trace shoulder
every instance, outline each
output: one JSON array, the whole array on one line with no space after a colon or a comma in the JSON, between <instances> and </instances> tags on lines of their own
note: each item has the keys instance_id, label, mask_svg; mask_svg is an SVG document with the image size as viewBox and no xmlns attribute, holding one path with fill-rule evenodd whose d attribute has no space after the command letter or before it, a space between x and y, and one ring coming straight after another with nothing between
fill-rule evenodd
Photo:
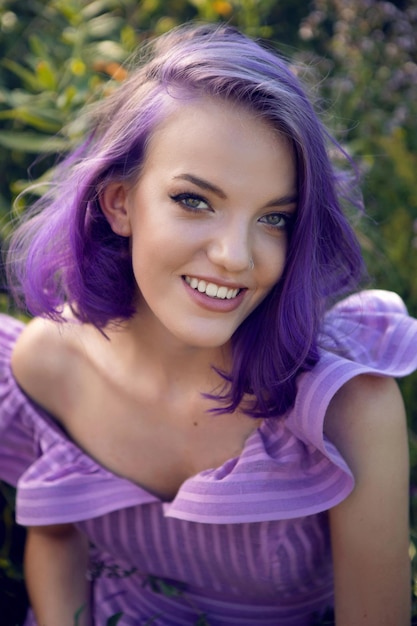
<instances>
[{"instance_id":1,"label":"shoulder","mask_svg":"<svg viewBox=\"0 0 417 626\"><path fill-rule=\"evenodd\" d=\"M331 400L324 420L324 430L329 439L334 443L349 465L357 481L362 473L372 462L372 454L379 455L389 454L391 459L395 458L395 450L401 458L400 462L407 458L407 432L405 412L402 397L397 384L394 378L363 374L353 378L343 385Z\"/></svg>"},{"instance_id":2,"label":"shoulder","mask_svg":"<svg viewBox=\"0 0 417 626\"><path fill-rule=\"evenodd\" d=\"M59 418L63 407L70 401L72 389L82 372L83 355L80 325L74 322L60 323L41 318L35 318L24 328L17 341L12 354L11 363L13 374L18 384L29 397L53 415Z\"/></svg>"},{"instance_id":3,"label":"shoulder","mask_svg":"<svg viewBox=\"0 0 417 626\"><path fill-rule=\"evenodd\" d=\"M335 580L336 622L342 626L353 624L375 626L409 624L410 579L408 550L409 540L408 522L409 508L408 498L409 478L407 431L405 413L401 395L393 379L362 374L346 383L334 397L329 406L325 421L325 432L347 461L355 477L355 487L350 495L330 511L330 522Z\"/></svg>"}]
</instances>

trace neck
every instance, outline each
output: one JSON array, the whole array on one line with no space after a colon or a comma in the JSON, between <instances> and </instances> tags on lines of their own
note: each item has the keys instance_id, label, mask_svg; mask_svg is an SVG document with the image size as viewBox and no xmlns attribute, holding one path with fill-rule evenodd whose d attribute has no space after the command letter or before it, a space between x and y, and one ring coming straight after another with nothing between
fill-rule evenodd
<instances>
[{"instance_id":1,"label":"neck","mask_svg":"<svg viewBox=\"0 0 417 626\"><path fill-rule=\"evenodd\" d=\"M214 348L204 348L186 345L170 334L164 327L156 325L150 328L139 316L135 316L119 327L106 331L114 346L132 371L142 371L146 363L147 378L152 379L152 386L156 385L162 389L174 387L178 390L182 388L192 388L211 393L225 382L213 369L228 370L230 366L230 344Z\"/></svg>"}]
</instances>

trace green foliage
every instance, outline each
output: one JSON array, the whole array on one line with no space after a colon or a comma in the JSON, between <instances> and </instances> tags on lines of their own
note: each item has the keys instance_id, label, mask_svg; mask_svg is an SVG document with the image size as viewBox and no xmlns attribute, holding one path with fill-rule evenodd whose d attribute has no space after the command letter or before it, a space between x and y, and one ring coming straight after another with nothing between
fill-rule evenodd
<instances>
[{"instance_id":1,"label":"green foliage","mask_svg":"<svg viewBox=\"0 0 417 626\"><path fill-rule=\"evenodd\" d=\"M300 23L300 37L309 46L301 55L306 62L314 62L320 75L325 77L320 87L320 95L326 119L346 148L358 163L363 174L363 189L367 216L362 222L360 235L373 286L395 291L402 296L411 314L417 315L417 155L417 39L415 35L417 24L417 2L413 0L396 3L367 0L314 0L311 13ZM417 433L417 375L401 383L412 433ZM413 482L417 481L417 454L415 436L410 436Z\"/></svg>"},{"instance_id":2,"label":"green foliage","mask_svg":"<svg viewBox=\"0 0 417 626\"><path fill-rule=\"evenodd\" d=\"M159 0L145 0L139 3L135 0L96 0L90 3L83 0L50 0L40 3L23 0L8 0L0 8L0 21L6 36L0 48L3 58L0 67L0 165L4 174L0 187L0 214L7 215L11 202L26 185L27 171L37 154L38 158L31 170L31 176L36 178L49 169L53 162L47 155L68 150L81 136L83 129L78 120L78 112L86 104L107 93L112 87L111 81L116 83L124 78L125 71L122 65L142 40L152 34L159 34L178 24L191 19L215 21L226 19L254 36L271 37L274 31L270 17L280 22L288 9L294 14L294 4L287 0L277 9L276 0L173 0L166 2ZM293 25L286 34L286 41L294 40L297 26ZM296 2L299 14L303 3Z\"/></svg>"},{"instance_id":3,"label":"green foliage","mask_svg":"<svg viewBox=\"0 0 417 626\"><path fill-rule=\"evenodd\" d=\"M109 618L109 619L106 626L116 626L120 620L122 616L122 613L117 613Z\"/></svg>"},{"instance_id":4,"label":"green foliage","mask_svg":"<svg viewBox=\"0 0 417 626\"><path fill-rule=\"evenodd\" d=\"M348 150L360 163L364 177L364 192L368 219L363 228L370 243L365 251L369 268L377 286L398 291L404 298L412 313L417 314L417 285L415 280L417 261L415 224L417 219L417 180L415 174L417 163L417 41L415 34L417 15L415 2L401 2L402 9L392 3L367 0L315 0L315 8L301 26L300 33L313 49L325 55L319 63L322 76L328 74L321 87L321 96L329 108L327 117Z\"/></svg>"},{"instance_id":5,"label":"green foliage","mask_svg":"<svg viewBox=\"0 0 417 626\"><path fill-rule=\"evenodd\" d=\"M22 566L23 546L25 534L24 529L14 524L14 490L0 481L0 509L1 513L0 524L0 613L4 626L14 626L23 622L25 616L27 603L26 594L23 582L23 570Z\"/></svg>"},{"instance_id":6,"label":"green foliage","mask_svg":"<svg viewBox=\"0 0 417 626\"><path fill-rule=\"evenodd\" d=\"M1 155L11 157L14 168L8 167L6 158L1 159L6 173L0 193L0 207L7 208L12 197L21 190L23 185L16 177L16 170L23 178L34 154L39 155L65 151L79 138L81 131L76 122L77 113L81 107L96 96L107 79L116 75L120 65L135 45L136 38L132 28L118 13L120 3L109 0L98 0L92 3L77 1L52 0L43 6L28 3L34 14L28 19L25 42L11 43L5 53L2 63L3 79L0 91L0 120L4 123L0 133L0 145L7 149ZM51 164L51 160L46 160L38 170L43 173ZM19 11L21 2L10 2L8 7Z\"/></svg>"},{"instance_id":7,"label":"green foliage","mask_svg":"<svg viewBox=\"0 0 417 626\"><path fill-rule=\"evenodd\" d=\"M183 602L185 604L195 612L196 620L192 626L210 626L205 614L201 612L194 602L188 596L183 585L180 584L176 581L169 581L153 575L148 575L143 586L151 589L154 593L162 595L169 598L180 598ZM151 622L164 614L158 614L152 618L146 625L151 624Z\"/></svg>"}]
</instances>

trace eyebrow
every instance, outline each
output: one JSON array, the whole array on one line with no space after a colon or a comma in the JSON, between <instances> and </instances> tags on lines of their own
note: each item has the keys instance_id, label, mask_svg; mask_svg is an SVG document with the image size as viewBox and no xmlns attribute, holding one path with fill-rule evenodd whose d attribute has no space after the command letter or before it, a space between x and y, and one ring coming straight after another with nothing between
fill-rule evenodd
<instances>
[{"instance_id":1,"label":"eyebrow","mask_svg":"<svg viewBox=\"0 0 417 626\"><path fill-rule=\"evenodd\" d=\"M191 174L185 173L174 177L175 180L182 179L190 182L194 184L204 190L212 192L221 198L226 199L226 195L220 188L213 184L205 180Z\"/></svg>"},{"instance_id":2,"label":"eyebrow","mask_svg":"<svg viewBox=\"0 0 417 626\"><path fill-rule=\"evenodd\" d=\"M204 190L212 192L222 199L226 199L227 196L223 190L210 182L194 175L187 173L185 173L174 177L174 180L185 180L194 184ZM296 203L298 199L297 194L289 194L266 203L265 208L280 206L285 206Z\"/></svg>"}]
</instances>

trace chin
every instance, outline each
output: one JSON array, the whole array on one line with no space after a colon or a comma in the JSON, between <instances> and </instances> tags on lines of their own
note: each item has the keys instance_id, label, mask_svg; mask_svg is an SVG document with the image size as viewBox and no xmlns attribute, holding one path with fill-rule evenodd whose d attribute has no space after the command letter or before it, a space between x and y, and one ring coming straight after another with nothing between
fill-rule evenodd
<instances>
[{"instance_id":1,"label":"chin","mask_svg":"<svg viewBox=\"0 0 417 626\"><path fill-rule=\"evenodd\" d=\"M229 344L233 334L225 333L217 334L202 331L193 333L188 332L175 334L177 340L186 346L197 349L219 349Z\"/></svg>"}]
</instances>

